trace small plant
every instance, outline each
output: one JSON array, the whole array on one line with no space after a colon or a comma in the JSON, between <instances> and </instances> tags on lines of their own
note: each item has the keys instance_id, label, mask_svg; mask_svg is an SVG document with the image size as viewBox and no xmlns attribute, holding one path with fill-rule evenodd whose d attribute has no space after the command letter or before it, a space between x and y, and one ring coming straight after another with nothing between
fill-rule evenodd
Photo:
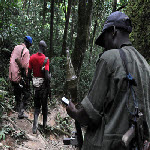
<instances>
[{"instance_id":1,"label":"small plant","mask_svg":"<svg viewBox=\"0 0 150 150\"><path fill-rule=\"evenodd\" d=\"M14 132L13 132L11 136L16 139L26 139L25 132L26 131L16 131Z\"/></svg>"},{"instance_id":2,"label":"small plant","mask_svg":"<svg viewBox=\"0 0 150 150\"><path fill-rule=\"evenodd\" d=\"M5 138L7 134L11 134L14 130L13 128L7 125L5 126L4 126L0 132L0 140L5 140Z\"/></svg>"},{"instance_id":3,"label":"small plant","mask_svg":"<svg viewBox=\"0 0 150 150\"><path fill-rule=\"evenodd\" d=\"M73 122L70 121L70 117L66 117L62 118L59 112L56 117L56 123L59 128L67 132L71 133L71 127L72 129L71 123Z\"/></svg>"},{"instance_id":4,"label":"small plant","mask_svg":"<svg viewBox=\"0 0 150 150\"><path fill-rule=\"evenodd\" d=\"M3 128L1 132L0 130L0 140L5 140L5 130Z\"/></svg>"}]
</instances>

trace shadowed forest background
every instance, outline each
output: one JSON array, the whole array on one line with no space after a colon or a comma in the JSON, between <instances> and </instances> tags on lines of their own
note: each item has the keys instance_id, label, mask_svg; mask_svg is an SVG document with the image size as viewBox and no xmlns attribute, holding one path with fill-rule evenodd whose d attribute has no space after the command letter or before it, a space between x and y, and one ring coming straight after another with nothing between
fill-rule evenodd
<instances>
[{"instance_id":1,"label":"shadowed forest background","mask_svg":"<svg viewBox=\"0 0 150 150\"><path fill-rule=\"evenodd\" d=\"M69 98L66 83L66 49L69 49L72 62L76 74L78 78L77 87L77 93L76 97L79 102L82 100L88 91L95 69L95 65L99 54L102 52L102 48L95 45L95 40L101 32L105 20L110 13L117 11L125 12L130 18L132 22L133 32L129 35L133 45L146 59L150 63L150 0L137 0L139 1L131 0L0 0L0 120L1 124L3 120L2 117L4 113L13 108L14 100L11 84L8 78L9 62L11 54L15 46L23 42L25 36L28 35L33 38L33 45L29 48L30 55L38 51L38 44L40 40L44 40L48 46L46 53L50 60L51 84L51 89L52 101L49 103L55 105L59 98L66 94ZM1 132L4 127L0 124L0 140L4 140L3 138L5 133Z\"/></svg>"}]
</instances>

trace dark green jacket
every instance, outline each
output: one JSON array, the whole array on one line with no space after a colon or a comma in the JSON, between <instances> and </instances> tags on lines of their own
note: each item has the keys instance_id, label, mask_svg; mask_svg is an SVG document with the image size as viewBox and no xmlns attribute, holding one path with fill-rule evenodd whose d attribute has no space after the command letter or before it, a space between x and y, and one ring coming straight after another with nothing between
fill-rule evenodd
<instances>
[{"instance_id":1,"label":"dark green jacket","mask_svg":"<svg viewBox=\"0 0 150 150\"><path fill-rule=\"evenodd\" d=\"M124 150L128 149L122 146L121 141L123 134L129 129L129 125L128 118L129 114L126 106L127 92L127 84L125 80L126 76L126 73L122 63L118 49L112 49L104 52L102 56L98 59L95 73L88 95L83 99L82 104L89 117L98 127L88 127L84 139L83 150ZM144 116L145 126L145 137L150 141L150 67L146 61L141 55L134 47L130 46L125 46L122 48L125 53L127 58L127 63L128 69L131 74L135 79L137 83L137 87L134 87L138 99L139 105L139 109L143 112ZM131 95L129 101L129 106L130 110L133 110L133 100ZM100 114L103 112L105 113L104 117Z\"/></svg>"}]
</instances>

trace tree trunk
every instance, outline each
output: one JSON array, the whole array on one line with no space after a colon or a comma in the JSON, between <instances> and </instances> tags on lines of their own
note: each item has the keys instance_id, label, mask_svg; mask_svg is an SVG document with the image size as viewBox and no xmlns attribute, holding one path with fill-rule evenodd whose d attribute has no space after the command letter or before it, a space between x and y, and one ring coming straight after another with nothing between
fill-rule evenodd
<instances>
[{"instance_id":1,"label":"tree trunk","mask_svg":"<svg viewBox=\"0 0 150 150\"><path fill-rule=\"evenodd\" d=\"M48 58L52 58L53 54L53 26L54 12L54 0L51 0L51 12L50 10L51 14L50 29L50 57Z\"/></svg>"},{"instance_id":2,"label":"tree trunk","mask_svg":"<svg viewBox=\"0 0 150 150\"><path fill-rule=\"evenodd\" d=\"M26 7L27 0L24 0L23 5L23 14Z\"/></svg>"},{"instance_id":3,"label":"tree trunk","mask_svg":"<svg viewBox=\"0 0 150 150\"><path fill-rule=\"evenodd\" d=\"M92 52L94 44L95 39L94 41L95 37L95 36L97 25L97 20L96 20L94 25L93 36L92 38L90 51L89 62L91 61Z\"/></svg>"},{"instance_id":4,"label":"tree trunk","mask_svg":"<svg viewBox=\"0 0 150 150\"><path fill-rule=\"evenodd\" d=\"M30 6L31 0L29 0L29 3L27 11L27 15L28 17Z\"/></svg>"},{"instance_id":5,"label":"tree trunk","mask_svg":"<svg viewBox=\"0 0 150 150\"><path fill-rule=\"evenodd\" d=\"M66 18L65 27L63 39L62 51L62 55L66 56L66 45L67 41L66 43L67 39L67 34L69 22L70 13L71 9L71 6L72 0L68 0L68 6Z\"/></svg>"},{"instance_id":6,"label":"tree trunk","mask_svg":"<svg viewBox=\"0 0 150 150\"><path fill-rule=\"evenodd\" d=\"M45 24L45 18L46 8L46 4L47 6L46 0L44 0L43 7L43 27Z\"/></svg>"},{"instance_id":7,"label":"tree trunk","mask_svg":"<svg viewBox=\"0 0 150 150\"><path fill-rule=\"evenodd\" d=\"M113 0L112 5L113 9L112 12L115 12L117 8L117 0Z\"/></svg>"},{"instance_id":8,"label":"tree trunk","mask_svg":"<svg viewBox=\"0 0 150 150\"><path fill-rule=\"evenodd\" d=\"M70 48L72 51L73 43L73 39L74 29L75 15L75 1L73 1L72 7L71 11L72 10L71 14L72 14L71 29L70 36Z\"/></svg>"},{"instance_id":9,"label":"tree trunk","mask_svg":"<svg viewBox=\"0 0 150 150\"><path fill-rule=\"evenodd\" d=\"M88 41L88 37L90 21L92 12L92 9L93 1L91 0L88 1L88 4L86 0L79 0L78 13L78 22L77 33L77 37L75 41L75 47L72 54L72 61L77 77L79 77L80 71L84 56L84 54L86 50Z\"/></svg>"},{"instance_id":10,"label":"tree trunk","mask_svg":"<svg viewBox=\"0 0 150 150\"><path fill-rule=\"evenodd\" d=\"M65 4L65 0L63 1L64 2L64 7L63 7L63 10L65 14L65 18L68 18L66 17L66 4ZM70 1L68 0L68 1ZM69 3L69 2L68 3Z\"/></svg>"},{"instance_id":11,"label":"tree trunk","mask_svg":"<svg viewBox=\"0 0 150 150\"><path fill-rule=\"evenodd\" d=\"M78 79L79 79L80 72L82 64L84 58L84 54L87 48L88 41L89 27L91 18L92 10L93 1L91 0L88 1L88 2L85 0L79 0L78 13L78 23L77 32L77 36L75 40L75 47L72 53L72 63L74 67L76 75L77 75ZM75 95L76 103L78 100L78 91L78 81L76 87L76 91L76 97Z\"/></svg>"}]
</instances>

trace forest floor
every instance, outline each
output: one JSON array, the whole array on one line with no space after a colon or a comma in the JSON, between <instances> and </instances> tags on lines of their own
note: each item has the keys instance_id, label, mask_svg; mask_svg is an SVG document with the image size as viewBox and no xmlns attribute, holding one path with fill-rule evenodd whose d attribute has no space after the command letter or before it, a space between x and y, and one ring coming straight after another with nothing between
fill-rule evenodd
<instances>
[{"instance_id":1,"label":"forest floor","mask_svg":"<svg viewBox=\"0 0 150 150\"><path fill-rule=\"evenodd\" d=\"M67 115L65 107L60 102L56 101L55 105L49 108L48 117L48 124L47 122L48 127L44 131L42 128L42 114L40 114L38 122L39 122L39 125L37 134L33 134L32 131L32 127L34 116L33 118L34 110L32 109L28 110L30 111L24 112L28 115L28 119L18 119L18 113L17 113L13 111L8 112L3 115L3 120L2 125L4 130L4 134L0 133L3 138L1 137L0 144L0 150L65 150L74 149L76 148L68 144L68 146L63 144L63 141L64 137L70 137L72 131L75 131L74 122L71 118Z\"/></svg>"}]
</instances>

